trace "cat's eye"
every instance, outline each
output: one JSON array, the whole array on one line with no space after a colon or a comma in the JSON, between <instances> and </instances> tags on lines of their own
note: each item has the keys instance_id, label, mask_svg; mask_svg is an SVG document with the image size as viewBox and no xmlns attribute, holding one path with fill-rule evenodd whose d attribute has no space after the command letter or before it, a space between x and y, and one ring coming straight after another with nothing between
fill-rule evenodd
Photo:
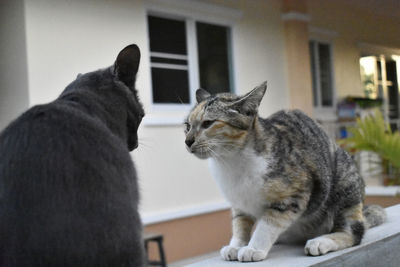
<instances>
[{"instance_id":1,"label":"cat's eye","mask_svg":"<svg viewBox=\"0 0 400 267\"><path fill-rule=\"evenodd\" d=\"M203 122L201 126L203 129L206 129L210 127L215 121L216 120L207 120Z\"/></svg>"},{"instance_id":2,"label":"cat's eye","mask_svg":"<svg viewBox=\"0 0 400 267\"><path fill-rule=\"evenodd\" d=\"M185 122L184 125L185 129L184 127L185 132L189 132L191 127L191 125L187 122Z\"/></svg>"}]
</instances>

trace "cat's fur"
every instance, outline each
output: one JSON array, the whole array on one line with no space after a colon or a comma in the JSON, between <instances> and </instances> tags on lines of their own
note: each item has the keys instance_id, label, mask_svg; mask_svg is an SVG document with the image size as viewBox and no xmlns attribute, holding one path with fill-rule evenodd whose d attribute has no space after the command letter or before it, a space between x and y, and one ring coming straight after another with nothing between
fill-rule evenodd
<instances>
[{"instance_id":1,"label":"cat's fur","mask_svg":"<svg viewBox=\"0 0 400 267\"><path fill-rule=\"evenodd\" d=\"M220 189L232 206L232 219L233 235L229 245L221 249L221 255L225 260L258 261L265 259L271 247L278 239L291 242L308 240L305 246L305 253L311 255L320 255L359 244L366 229L382 223L385 219L384 210L378 206L363 207L364 184L351 157L341 148L336 145L316 123L301 111L280 111L265 119L258 117L258 108L266 90L266 82L242 97L226 93L213 96L203 89L199 89L196 93L198 103L189 114L185 123L186 143L188 150L199 158L209 158L212 171ZM256 224L254 232L251 235L252 227Z\"/></svg>"},{"instance_id":2,"label":"cat's fur","mask_svg":"<svg viewBox=\"0 0 400 267\"><path fill-rule=\"evenodd\" d=\"M140 59L140 51L136 45L130 45L120 52L113 66L78 76L54 102L32 107L8 126L0 135L0 267L71 266L99 267L122 266L141 266L145 264L141 222L138 212L138 192L136 172L129 152L138 146L137 130L144 114L135 89L135 81Z\"/></svg>"}]
</instances>

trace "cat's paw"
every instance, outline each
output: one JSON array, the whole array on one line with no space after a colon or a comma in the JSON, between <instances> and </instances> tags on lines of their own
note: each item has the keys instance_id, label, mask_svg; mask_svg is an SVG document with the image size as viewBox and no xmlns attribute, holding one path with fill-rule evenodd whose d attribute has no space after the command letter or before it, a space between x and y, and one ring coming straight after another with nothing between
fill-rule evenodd
<instances>
[{"instance_id":1,"label":"cat's paw","mask_svg":"<svg viewBox=\"0 0 400 267\"><path fill-rule=\"evenodd\" d=\"M319 237L312 239L307 241L307 242L304 249L305 253L305 254L315 256L323 255L331 251L335 251L339 248L335 241L329 238L325 237Z\"/></svg>"},{"instance_id":2,"label":"cat's paw","mask_svg":"<svg viewBox=\"0 0 400 267\"><path fill-rule=\"evenodd\" d=\"M220 250L220 254L224 260L229 261L234 261L238 259L238 252L240 248L240 247L229 246L229 245L224 247Z\"/></svg>"},{"instance_id":3,"label":"cat's paw","mask_svg":"<svg viewBox=\"0 0 400 267\"><path fill-rule=\"evenodd\" d=\"M238 253L238 260L242 262L250 262L261 261L265 259L267 257L268 251L260 250L247 246L245 246L240 249Z\"/></svg>"}]
</instances>

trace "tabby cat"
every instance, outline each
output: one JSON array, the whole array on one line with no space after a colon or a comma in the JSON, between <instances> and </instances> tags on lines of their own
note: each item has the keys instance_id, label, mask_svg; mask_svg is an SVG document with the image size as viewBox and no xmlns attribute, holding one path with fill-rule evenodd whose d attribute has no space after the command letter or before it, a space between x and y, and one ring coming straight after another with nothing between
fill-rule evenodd
<instances>
[{"instance_id":1,"label":"tabby cat","mask_svg":"<svg viewBox=\"0 0 400 267\"><path fill-rule=\"evenodd\" d=\"M364 184L350 155L332 141L316 122L299 110L287 111L280 111L265 119L258 116L258 108L266 90L266 82L243 96L238 96L228 93L211 95L203 89L197 90L196 95L198 103L191 111L185 122L186 144L189 152L202 159L209 159L211 171L222 192L232 207L232 221L233 235L229 244L221 249L220 253L224 260L257 261L265 259L273 244L278 240L284 242L305 242L305 254L317 256L359 244L366 229L382 223L385 219L385 211L379 206L363 207ZM256 225L253 234L251 229Z\"/></svg>"},{"instance_id":2,"label":"tabby cat","mask_svg":"<svg viewBox=\"0 0 400 267\"><path fill-rule=\"evenodd\" d=\"M0 266L7 267L68 266L77 267L141 266L145 265L141 222L138 212L138 192L136 172L129 152L138 146L137 130L144 114L135 89L135 81L140 59L140 51L136 45L129 45L120 52L113 66L78 76L62 93L56 100L47 104L32 107L8 126L0 135Z\"/></svg>"}]
</instances>

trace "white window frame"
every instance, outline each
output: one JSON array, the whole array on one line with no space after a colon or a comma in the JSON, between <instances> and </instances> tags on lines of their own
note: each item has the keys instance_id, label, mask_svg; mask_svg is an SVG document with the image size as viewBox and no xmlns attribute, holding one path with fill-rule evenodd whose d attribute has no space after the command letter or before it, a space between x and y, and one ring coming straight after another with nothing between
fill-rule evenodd
<instances>
[{"instance_id":1,"label":"white window frame","mask_svg":"<svg viewBox=\"0 0 400 267\"><path fill-rule=\"evenodd\" d=\"M152 79L150 74L149 86L150 85L150 101L149 105L150 109L144 119L143 124L148 126L171 125L181 125L185 117L190 110L196 103L195 92L200 86L200 77L198 61L197 36L196 35L196 22L200 22L223 26L229 28L230 32L229 40L230 58L229 66L231 77L231 91L236 93L236 78L233 41L233 28L236 22L241 16L241 11L212 4L191 1L179 0L151 0L146 2L146 18L147 36L149 36L147 17L152 16L169 19L181 20L185 21L186 29L187 57L188 75L190 100L190 104L183 104L153 103ZM148 46L149 57L144 60L148 60L151 74L151 67L160 63L151 63L150 57L161 54L152 52ZM170 56L179 59L183 59L181 55L165 54L161 56L167 57Z\"/></svg>"},{"instance_id":2,"label":"white window frame","mask_svg":"<svg viewBox=\"0 0 400 267\"><path fill-rule=\"evenodd\" d=\"M313 112L314 118L318 119L322 121L335 121L337 118L336 110L337 112L337 96L335 79L334 62L334 55L333 42L318 38L312 38L308 41L317 43L313 48L314 50L314 63L316 67L316 71L317 99L317 104L318 105L314 106L314 99L313 102ZM319 61L318 44L324 44L329 46L330 58L331 78L332 98L332 106L322 106L321 90L320 85Z\"/></svg>"}]
</instances>

